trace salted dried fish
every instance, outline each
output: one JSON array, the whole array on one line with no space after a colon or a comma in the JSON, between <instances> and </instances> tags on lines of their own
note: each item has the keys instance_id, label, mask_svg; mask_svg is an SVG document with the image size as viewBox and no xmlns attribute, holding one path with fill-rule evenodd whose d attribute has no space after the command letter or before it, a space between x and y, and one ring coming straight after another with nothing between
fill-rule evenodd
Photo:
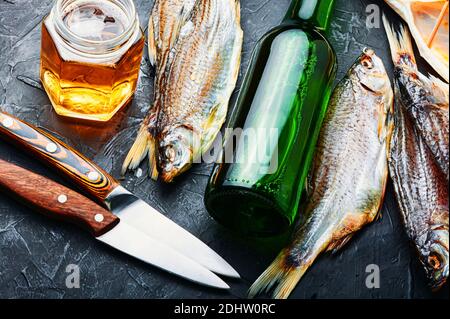
<instances>
[{"instance_id":1,"label":"salted dried fish","mask_svg":"<svg viewBox=\"0 0 450 319\"><path fill-rule=\"evenodd\" d=\"M149 34L149 49L150 59L156 68L157 75L155 81L155 100L152 108L142 125L137 138L123 165L123 173L128 169L135 169L148 154L150 163L150 173L154 179L159 175L165 182L170 182L177 176L190 168L193 162L211 146L226 118L229 100L237 80L240 62L243 34L240 24L240 5L238 0L200 0L168 1L158 0L155 4L150 21Z\"/></svg>"},{"instance_id":2,"label":"salted dried fish","mask_svg":"<svg viewBox=\"0 0 450 319\"><path fill-rule=\"evenodd\" d=\"M393 128L391 120L393 94L390 81L381 59L370 49L366 49L334 91L319 139L311 173L311 194L291 244L283 250L269 268L258 278L248 293L252 296L275 287L273 294L274 298L287 298L298 282L320 253L324 251L336 251L348 242L354 234L365 225L371 223L377 216L381 207L387 181L388 169L387 161L390 136Z\"/></svg>"},{"instance_id":3,"label":"salted dried fish","mask_svg":"<svg viewBox=\"0 0 450 319\"><path fill-rule=\"evenodd\" d=\"M385 0L405 21L408 25L414 38L421 55L434 69L441 76L449 83L449 17L448 0ZM435 26L438 33L434 34Z\"/></svg>"},{"instance_id":4,"label":"salted dried fish","mask_svg":"<svg viewBox=\"0 0 450 319\"><path fill-rule=\"evenodd\" d=\"M392 143L390 163L390 171L405 228L409 237L414 243L433 289L437 289L445 283L448 277L449 265L449 220L448 187L444 176L435 163L430 152L424 143L422 138L407 116L405 116L403 106L399 102L396 107L396 129L392 139Z\"/></svg>"},{"instance_id":5,"label":"salted dried fish","mask_svg":"<svg viewBox=\"0 0 450 319\"><path fill-rule=\"evenodd\" d=\"M449 176L449 85L433 76L425 76L419 72L416 64L410 37L408 32L403 28L397 37L388 22L384 19L386 30L391 47L392 58L395 66L394 74L398 90L399 98L404 106L407 113L413 120L413 122L422 136L426 145L428 146L438 165L446 177L448 182Z\"/></svg>"},{"instance_id":6,"label":"salted dried fish","mask_svg":"<svg viewBox=\"0 0 450 319\"><path fill-rule=\"evenodd\" d=\"M407 234L414 243L433 289L437 289L445 283L448 277L449 265L449 226L448 179L437 164L433 155L426 143L420 126L416 125L417 117L410 117L410 99L404 99L405 84L410 83L408 75L397 70L395 82L395 99L396 103L395 122L395 129L391 144L391 152L389 161L390 173L393 181L398 203ZM409 47L407 35L403 29L399 41L394 35L392 30L385 20L388 35L393 53L394 64L398 64L400 51L405 62L411 64L411 51L404 49ZM406 87L415 87L414 84Z\"/></svg>"}]
</instances>

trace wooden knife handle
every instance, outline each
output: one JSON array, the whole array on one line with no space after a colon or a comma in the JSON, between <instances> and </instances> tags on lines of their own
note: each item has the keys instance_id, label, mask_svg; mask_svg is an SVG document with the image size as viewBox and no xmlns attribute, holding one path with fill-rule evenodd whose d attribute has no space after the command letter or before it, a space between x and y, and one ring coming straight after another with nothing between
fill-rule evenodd
<instances>
[{"instance_id":1,"label":"wooden knife handle","mask_svg":"<svg viewBox=\"0 0 450 319\"><path fill-rule=\"evenodd\" d=\"M98 166L77 151L50 134L42 130L20 120L10 115L0 112L0 136L13 143L42 160L63 175L78 184L79 187L86 192L100 203L103 204L110 192L120 185L115 179Z\"/></svg>"},{"instance_id":2,"label":"wooden knife handle","mask_svg":"<svg viewBox=\"0 0 450 319\"><path fill-rule=\"evenodd\" d=\"M47 178L0 159L0 188L2 188L8 193L29 205L47 216L77 224L90 232L96 237L100 236L110 230L119 222L119 218L89 199L74 191Z\"/></svg>"}]
</instances>

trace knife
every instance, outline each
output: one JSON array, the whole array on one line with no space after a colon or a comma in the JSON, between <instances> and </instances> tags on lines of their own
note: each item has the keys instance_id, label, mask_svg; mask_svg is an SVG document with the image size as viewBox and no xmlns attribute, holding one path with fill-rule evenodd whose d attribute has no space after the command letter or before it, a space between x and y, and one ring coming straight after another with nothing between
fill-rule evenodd
<instances>
[{"instance_id":1,"label":"knife","mask_svg":"<svg viewBox=\"0 0 450 319\"><path fill-rule=\"evenodd\" d=\"M229 289L228 285L217 276L206 268L172 248L153 239L92 201L80 194L47 178L0 159L0 187L16 197L21 201L38 210L47 216L77 224L87 230L100 241L121 251L164 270L203 285L224 289Z\"/></svg>"},{"instance_id":2,"label":"knife","mask_svg":"<svg viewBox=\"0 0 450 319\"><path fill-rule=\"evenodd\" d=\"M155 240L173 248L183 254L189 253L190 258L217 274L235 278L240 278L239 274L226 261L199 239L160 213L148 204L122 187L120 183L102 169L80 153L45 131L30 124L20 120L13 116L0 111L0 136L35 156L67 178L74 182L93 199L98 203L106 207L123 221L151 237Z\"/></svg>"}]
</instances>

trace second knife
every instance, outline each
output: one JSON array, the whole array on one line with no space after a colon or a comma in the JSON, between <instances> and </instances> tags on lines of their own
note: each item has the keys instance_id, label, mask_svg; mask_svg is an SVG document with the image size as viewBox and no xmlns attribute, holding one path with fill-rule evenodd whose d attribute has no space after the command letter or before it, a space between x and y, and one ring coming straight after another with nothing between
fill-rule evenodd
<instances>
[{"instance_id":1,"label":"second knife","mask_svg":"<svg viewBox=\"0 0 450 319\"><path fill-rule=\"evenodd\" d=\"M197 283L215 288L228 289L228 285L217 276L207 269L184 255L168 246L157 241L148 236L82 195L52 180L0 159L0 188L5 190L11 195L48 216L53 218L71 222L79 225L87 230L98 240L112 247L154 266Z\"/></svg>"},{"instance_id":2,"label":"second knife","mask_svg":"<svg viewBox=\"0 0 450 319\"><path fill-rule=\"evenodd\" d=\"M44 131L18 119L13 116L0 111L0 137L14 144L31 153L64 176L77 183L77 185L99 203L109 208L111 212L132 226L142 231L157 241L162 242L184 254L187 254L193 259L215 273L230 277L239 278L239 274L220 256L209 247L193 235L160 213L152 207L122 187L119 182L90 160L55 137Z\"/></svg>"}]
</instances>

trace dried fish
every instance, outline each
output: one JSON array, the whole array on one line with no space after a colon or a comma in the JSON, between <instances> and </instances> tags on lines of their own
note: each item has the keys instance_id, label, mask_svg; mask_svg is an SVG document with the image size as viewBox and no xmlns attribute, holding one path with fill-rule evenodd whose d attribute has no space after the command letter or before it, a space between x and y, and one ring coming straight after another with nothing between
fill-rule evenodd
<instances>
[{"instance_id":1,"label":"dried fish","mask_svg":"<svg viewBox=\"0 0 450 319\"><path fill-rule=\"evenodd\" d=\"M311 173L311 194L291 244L283 250L272 264L251 287L248 295L252 296L275 287L273 294L274 298L287 298L298 282L320 253L324 251L337 251L349 241L354 234L365 225L371 223L377 216L382 203L387 182L389 141L393 128L391 119L393 94L390 81L381 59L370 49L366 49L334 91L319 139Z\"/></svg>"},{"instance_id":2,"label":"dried fish","mask_svg":"<svg viewBox=\"0 0 450 319\"><path fill-rule=\"evenodd\" d=\"M155 100L154 105L141 127L136 141L132 147L123 165L123 171L136 168L145 156L149 156L152 177L156 178L159 172L164 182L170 182L177 176L190 168L193 162L211 146L226 118L229 100L237 80L240 62L243 34L240 24L240 5L238 0L207 0L163 1L156 1L150 21L149 34L150 59L156 68L157 74L155 81Z\"/></svg>"},{"instance_id":3,"label":"dried fish","mask_svg":"<svg viewBox=\"0 0 450 319\"><path fill-rule=\"evenodd\" d=\"M414 242L433 289L437 289L445 283L448 277L449 257L449 221L448 188L444 177L435 163L430 152L424 143L422 138L407 116L405 116L403 107L400 102L396 108L396 129L392 141L390 164L390 171L406 231L410 239Z\"/></svg>"},{"instance_id":4,"label":"dried fish","mask_svg":"<svg viewBox=\"0 0 450 319\"><path fill-rule=\"evenodd\" d=\"M411 100L404 97L405 88L416 88L417 92L425 92L424 97L428 95L426 90L419 90L413 85L406 85L411 74L417 74L413 69L410 74L402 72L401 69L396 71L395 88L396 111L395 118L395 129L392 140L389 167L406 232L415 245L419 254L421 262L424 266L428 278L433 289L438 289L445 283L448 277L449 265L449 226L448 179L437 164L432 153L427 145L420 125L416 125L418 118L410 116ZM405 63L411 64L413 57L408 36L403 29L398 41L389 25L385 22L393 54L394 64L398 64L400 51ZM433 115L429 113L429 118Z\"/></svg>"},{"instance_id":5,"label":"dried fish","mask_svg":"<svg viewBox=\"0 0 450 319\"><path fill-rule=\"evenodd\" d=\"M404 106L407 113L413 120L413 122L422 136L426 145L428 146L435 159L448 181L449 177L449 85L432 76L425 76L419 72L416 64L411 41L409 34L403 27L398 37L394 33L385 18L384 20L386 30L391 47L392 58L395 66L394 74L398 91L399 99Z\"/></svg>"}]
</instances>

